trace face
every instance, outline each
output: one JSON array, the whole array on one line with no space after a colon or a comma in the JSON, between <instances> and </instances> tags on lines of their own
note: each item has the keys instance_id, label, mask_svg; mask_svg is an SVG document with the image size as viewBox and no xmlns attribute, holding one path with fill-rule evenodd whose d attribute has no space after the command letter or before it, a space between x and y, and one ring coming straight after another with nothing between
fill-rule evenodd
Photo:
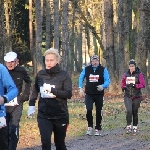
<instances>
[{"instance_id":1,"label":"face","mask_svg":"<svg viewBox=\"0 0 150 150\"><path fill-rule=\"evenodd\" d=\"M134 64L130 64L129 67L130 72L136 71L135 70L135 65Z\"/></svg>"},{"instance_id":2,"label":"face","mask_svg":"<svg viewBox=\"0 0 150 150\"><path fill-rule=\"evenodd\" d=\"M18 59L14 59L16 60L10 62L6 62L6 67L7 65L8 70L12 70L16 67L18 63Z\"/></svg>"},{"instance_id":3,"label":"face","mask_svg":"<svg viewBox=\"0 0 150 150\"><path fill-rule=\"evenodd\" d=\"M55 54L47 54L45 57L45 61L46 69L50 69L56 65L58 62L59 64L59 62Z\"/></svg>"},{"instance_id":4,"label":"face","mask_svg":"<svg viewBox=\"0 0 150 150\"><path fill-rule=\"evenodd\" d=\"M99 64L99 60L95 59L94 58L91 62L91 63L93 67L97 67Z\"/></svg>"}]
</instances>

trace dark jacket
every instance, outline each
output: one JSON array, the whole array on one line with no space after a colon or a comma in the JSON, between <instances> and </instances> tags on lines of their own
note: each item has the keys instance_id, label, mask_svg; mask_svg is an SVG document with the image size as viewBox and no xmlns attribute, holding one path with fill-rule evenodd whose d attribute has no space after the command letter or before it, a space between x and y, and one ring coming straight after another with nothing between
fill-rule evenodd
<instances>
[{"instance_id":1,"label":"dark jacket","mask_svg":"<svg viewBox=\"0 0 150 150\"><path fill-rule=\"evenodd\" d=\"M97 90L97 86L100 85L104 84L104 75L103 77L104 71L104 67L100 65L99 65L94 72L92 65L88 66L85 68L85 75L86 79L85 92L87 94L102 94L103 96L104 92L104 89L103 91L99 91Z\"/></svg>"},{"instance_id":2,"label":"dark jacket","mask_svg":"<svg viewBox=\"0 0 150 150\"><path fill-rule=\"evenodd\" d=\"M131 75L130 70L126 71L123 75L122 79L122 83L121 87L125 89L125 91L124 95L128 97L134 98L138 97L137 98L142 96L141 88L144 88L145 86L145 82L143 74L141 72L137 66L135 70ZM130 84L126 84L127 78L128 77L135 77L135 84L134 88L133 86L130 86Z\"/></svg>"},{"instance_id":3,"label":"dark jacket","mask_svg":"<svg viewBox=\"0 0 150 150\"><path fill-rule=\"evenodd\" d=\"M40 87L42 87L44 83L48 84L55 85L55 88L51 88L51 93L52 93L57 96L55 97L57 98L42 98L40 94L40 96L38 104L38 117L40 117L48 119L57 119L64 118L68 117L68 112L67 99L72 97L72 82L70 77L66 71L61 70L58 64L56 66L50 69L47 69L39 71L35 79L35 83L33 86L32 92L29 103L29 106L35 106L35 100L37 99L38 95L38 93L40 93Z\"/></svg>"},{"instance_id":4,"label":"dark jacket","mask_svg":"<svg viewBox=\"0 0 150 150\"><path fill-rule=\"evenodd\" d=\"M12 70L8 70L18 90L18 94L17 98L19 105L23 105L23 102L29 100L30 90L31 84L32 82L27 72L24 67L18 66L17 66ZM5 107L7 108L7 112L9 112L9 110L12 111L12 109L13 109L18 106L7 106L9 107Z\"/></svg>"}]
</instances>

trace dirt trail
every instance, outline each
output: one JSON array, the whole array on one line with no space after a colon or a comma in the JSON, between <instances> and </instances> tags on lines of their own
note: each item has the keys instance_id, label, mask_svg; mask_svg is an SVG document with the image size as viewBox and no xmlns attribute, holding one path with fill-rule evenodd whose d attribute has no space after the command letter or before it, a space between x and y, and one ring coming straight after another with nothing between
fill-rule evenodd
<instances>
[{"instance_id":1,"label":"dirt trail","mask_svg":"<svg viewBox=\"0 0 150 150\"><path fill-rule=\"evenodd\" d=\"M143 139L139 138L141 133L143 134L144 131L139 131L141 132L137 135L129 134L131 135L124 133L124 129L119 129L115 130L107 131L102 131L102 136L84 136L72 139L73 140L66 141L67 149L68 150L150 150L150 139L148 140L141 140ZM27 148L21 148L16 150L42 150L41 147L42 146L37 146L33 147ZM55 149L54 143L52 146L52 150L56 150Z\"/></svg>"}]
</instances>

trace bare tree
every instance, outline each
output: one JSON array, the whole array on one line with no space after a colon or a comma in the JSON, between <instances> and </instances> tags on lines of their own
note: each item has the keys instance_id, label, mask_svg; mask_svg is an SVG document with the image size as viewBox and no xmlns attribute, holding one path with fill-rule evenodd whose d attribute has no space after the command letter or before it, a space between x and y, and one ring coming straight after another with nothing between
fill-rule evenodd
<instances>
[{"instance_id":1,"label":"bare tree","mask_svg":"<svg viewBox=\"0 0 150 150\"><path fill-rule=\"evenodd\" d=\"M59 40L60 36L59 27L59 0L54 0L54 48L59 49Z\"/></svg>"},{"instance_id":2,"label":"bare tree","mask_svg":"<svg viewBox=\"0 0 150 150\"><path fill-rule=\"evenodd\" d=\"M50 0L46 0L46 50L50 48L51 46L51 35L50 37L51 33L51 27L50 29L51 25L51 9Z\"/></svg>"},{"instance_id":3,"label":"bare tree","mask_svg":"<svg viewBox=\"0 0 150 150\"><path fill-rule=\"evenodd\" d=\"M34 66L35 67L34 70L34 76L39 70L43 69L44 65L43 64L42 51L41 53L42 47L42 30L43 14L43 0L35 0L35 9L36 25L36 48L33 54L34 54L33 59L36 59L32 61L36 62L36 67Z\"/></svg>"},{"instance_id":4,"label":"bare tree","mask_svg":"<svg viewBox=\"0 0 150 150\"><path fill-rule=\"evenodd\" d=\"M0 63L3 63L4 49L4 0L0 0L0 11L1 9L0 18L0 30L1 28L0 33Z\"/></svg>"},{"instance_id":5,"label":"bare tree","mask_svg":"<svg viewBox=\"0 0 150 150\"><path fill-rule=\"evenodd\" d=\"M137 15L136 19L137 23L137 41L136 54L135 58L137 62L137 64L143 73L144 73L145 77L147 76L147 70L146 61L148 56L148 52L150 48L150 30L149 26L150 16L150 1L144 0L138 0L138 4L140 5L137 5L138 9L137 8L138 12L137 12L140 16L139 18ZM148 85L148 81L146 77L146 82ZM147 93L147 87L145 90L145 93Z\"/></svg>"},{"instance_id":6,"label":"bare tree","mask_svg":"<svg viewBox=\"0 0 150 150\"><path fill-rule=\"evenodd\" d=\"M69 40L68 35L68 0L63 0L62 5L63 9L62 18L62 58L63 60L61 64L63 69L66 70L68 70L68 50L69 52L68 45L68 38Z\"/></svg>"}]
</instances>

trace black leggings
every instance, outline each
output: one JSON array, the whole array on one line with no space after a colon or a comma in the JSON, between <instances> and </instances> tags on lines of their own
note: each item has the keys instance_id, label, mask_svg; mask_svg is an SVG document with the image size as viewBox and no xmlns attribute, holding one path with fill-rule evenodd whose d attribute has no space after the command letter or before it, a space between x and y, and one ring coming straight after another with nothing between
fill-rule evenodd
<instances>
[{"instance_id":1,"label":"black leggings","mask_svg":"<svg viewBox=\"0 0 150 150\"><path fill-rule=\"evenodd\" d=\"M87 112L86 115L87 120L88 124L88 127L93 127L93 117L92 112L93 108L93 104L95 101L96 113L96 124L95 129L101 130L102 113L101 110L102 112L103 102L103 95L86 95L85 98L85 103Z\"/></svg>"},{"instance_id":2,"label":"black leggings","mask_svg":"<svg viewBox=\"0 0 150 150\"><path fill-rule=\"evenodd\" d=\"M132 99L128 97L124 97L124 102L126 109L127 112L126 117L127 125L131 125L132 121L132 116L133 118L133 126L137 126L138 124L138 110L140 106L141 100L141 98L133 99Z\"/></svg>"},{"instance_id":3,"label":"black leggings","mask_svg":"<svg viewBox=\"0 0 150 150\"><path fill-rule=\"evenodd\" d=\"M68 118L58 119L46 119L38 117L37 122L38 120L38 125L41 137L42 149L43 150L51 150L51 136L53 131L54 133L54 141L56 148L56 150L67 150L66 147L65 142L66 132L68 124Z\"/></svg>"}]
</instances>

